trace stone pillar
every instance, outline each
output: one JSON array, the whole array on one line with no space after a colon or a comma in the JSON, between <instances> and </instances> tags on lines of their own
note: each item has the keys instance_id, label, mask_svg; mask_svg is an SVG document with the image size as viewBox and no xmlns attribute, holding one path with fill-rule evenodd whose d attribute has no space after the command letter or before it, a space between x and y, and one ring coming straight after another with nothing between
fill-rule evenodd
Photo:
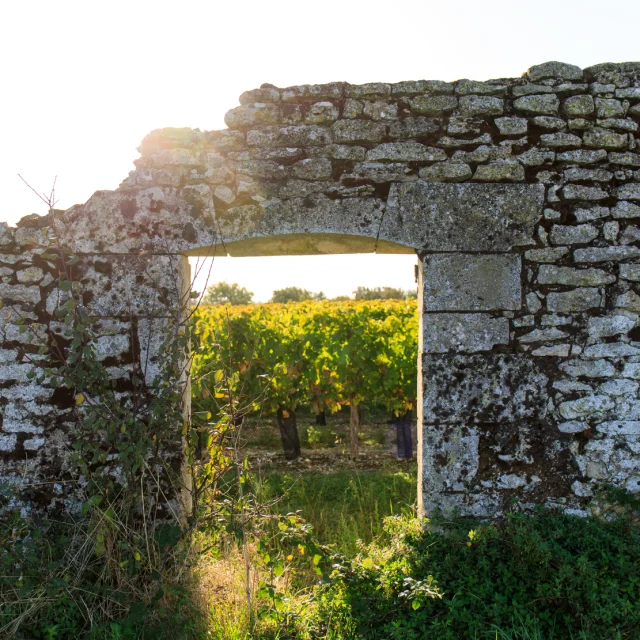
<instances>
[{"instance_id":1,"label":"stone pillar","mask_svg":"<svg viewBox=\"0 0 640 640\"><path fill-rule=\"evenodd\" d=\"M529 356L514 353L510 338L510 317L522 307L522 261L519 253L431 253L422 255L422 280L420 367L421 394L423 401L419 418L422 422L421 449L421 507L427 515L438 508L448 513L457 510L466 515L491 516L503 509L501 491L489 491L489 485L494 486L494 467L486 458L491 455L491 434L517 429L517 420L536 413L544 406L543 392L546 379L536 372Z\"/></svg>"}]
</instances>

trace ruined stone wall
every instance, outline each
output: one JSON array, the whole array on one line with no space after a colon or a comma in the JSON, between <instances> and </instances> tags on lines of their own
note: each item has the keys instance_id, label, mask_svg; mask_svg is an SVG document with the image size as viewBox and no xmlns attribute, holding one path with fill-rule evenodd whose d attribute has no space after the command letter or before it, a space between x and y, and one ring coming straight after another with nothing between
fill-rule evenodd
<instances>
[{"instance_id":1,"label":"ruined stone wall","mask_svg":"<svg viewBox=\"0 0 640 640\"><path fill-rule=\"evenodd\" d=\"M282 89L267 85L244 94L226 117L227 130L210 132L186 129L156 130L144 139L135 169L116 192L97 192L87 203L60 214L58 237L83 259L77 267L91 313L104 324L105 356L124 380L141 355L141 338L152 300L156 311L174 308L184 300L185 274L176 281L176 263L186 255L261 255L361 251L416 252L421 262L421 412L420 473L425 509L441 506L479 515L499 515L512 498L525 505L545 501L585 514L595 487L604 483L640 491L640 401L637 396L640 377L640 243L640 153L637 148L640 117L640 63L604 64L584 70L566 64L546 62L516 80L307 85ZM65 422L65 392L26 383L24 354L38 351L5 314L9 306L23 314L44 337L55 333L53 277L37 259L48 221L29 218L0 237L4 340L0 380L3 421L0 430L0 474L18 485L26 475L40 481L63 478L65 453L74 436ZM47 484L37 495L42 504L64 500L65 486Z\"/></svg>"}]
</instances>

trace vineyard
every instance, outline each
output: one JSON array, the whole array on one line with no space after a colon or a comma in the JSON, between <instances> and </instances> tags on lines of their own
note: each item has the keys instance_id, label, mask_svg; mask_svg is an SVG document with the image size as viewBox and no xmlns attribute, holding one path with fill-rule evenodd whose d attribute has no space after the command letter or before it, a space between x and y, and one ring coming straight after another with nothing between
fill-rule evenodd
<instances>
[{"instance_id":1,"label":"vineyard","mask_svg":"<svg viewBox=\"0 0 640 640\"><path fill-rule=\"evenodd\" d=\"M277 415L286 457L293 458L300 454L295 411L300 408L310 409L321 419L326 412L334 413L347 405L350 409L350 442L352 456L358 456L359 407L384 410L396 416L405 416L415 408L417 387L417 309L415 300L379 300L355 302L313 302L235 306L202 306L195 315L197 341L192 371L194 410L217 415L228 399L222 388L224 382L233 379L234 387L241 396L242 413L260 412Z\"/></svg>"}]
</instances>

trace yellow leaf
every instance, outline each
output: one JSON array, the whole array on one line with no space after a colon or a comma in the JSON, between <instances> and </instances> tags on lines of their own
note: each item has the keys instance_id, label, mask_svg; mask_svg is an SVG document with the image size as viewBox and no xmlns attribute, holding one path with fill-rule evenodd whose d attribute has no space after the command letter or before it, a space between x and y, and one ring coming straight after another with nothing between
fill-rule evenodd
<instances>
[{"instance_id":1,"label":"yellow leaf","mask_svg":"<svg viewBox=\"0 0 640 640\"><path fill-rule=\"evenodd\" d=\"M138 552L137 551L134 555L135 560L139 562L141 561L141 554Z\"/></svg>"},{"instance_id":2,"label":"yellow leaf","mask_svg":"<svg viewBox=\"0 0 640 640\"><path fill-rule=\"evenodd\" d=\"M283 410L282 413L284 419L289 418L290 414L287 410Z\"/></svg>"},{"instance_id":3,"label":"yellow leaf","mask_svg":"<svg viewBox=\"0 0 640 640\"><path fill-rule=\"evenodd\" d=\"M75 405L78 406L79 406L85 402L85 398L86 399L84 394L80 393L75 396Z\"/></svg>"}]
</instances>

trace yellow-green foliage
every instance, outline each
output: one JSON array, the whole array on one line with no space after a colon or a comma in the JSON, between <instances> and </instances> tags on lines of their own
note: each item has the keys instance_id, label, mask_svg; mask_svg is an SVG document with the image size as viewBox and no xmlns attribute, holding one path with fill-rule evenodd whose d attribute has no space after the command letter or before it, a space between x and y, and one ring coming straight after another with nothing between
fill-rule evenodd
<instances>
[{"instance_id":1,"label":"yellow-green foliage","mask_svg":"<svg viewBox=\"0 0 640 640\"><path fill-rule=\"evenodd\" d=\"M353 302L309 301L300 303L235 306L204 306L194 315L198 338L192 370L194 385L194 402L200 410L216 411L217 401L211 391L213 378L220 369L240 371L242 380L243 397L252 402L256 400L267 411L275 411L279 406L291 410L300 405L311 405L316 411L327 409L333 412L350 402L381 406L397 414L411 410L415 404L417 383L417 306L415 300L378 300Z\"/></svg>"}]
</instances>

